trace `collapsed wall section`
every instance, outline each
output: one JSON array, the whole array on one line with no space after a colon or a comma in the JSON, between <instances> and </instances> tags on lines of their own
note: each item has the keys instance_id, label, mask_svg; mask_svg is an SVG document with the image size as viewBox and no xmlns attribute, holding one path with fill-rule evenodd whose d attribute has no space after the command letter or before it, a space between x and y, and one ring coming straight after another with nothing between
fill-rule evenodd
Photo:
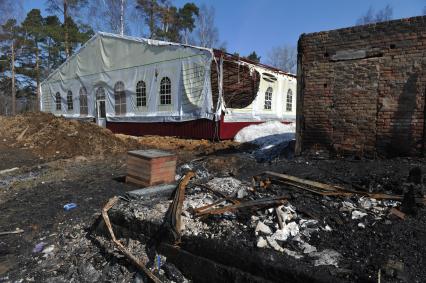
<instances>
[{"instance_id":1,"label":"collapsed wall section","mask_svg":"<svg viewBox=\"0 0 426 283\"><path fill-rule=\"evenodd\" d=\"M311 150L324 149L336 152L356 152L362 155L418 155L424 151L424 127L426 76L426 16L412 18L303 35L299 39L298 52L297 143L296 149L298 153Z\"/></svg>"},{"instance_id":2,"label":"collapsed wall section","mask_svg":"<svg viewBox=\"0 0 426 283\"><path fill-rule=\"evenodd\" d=\"M251 70L247 64L241 64L239 61L223 60L223 98L226 106L232 108L244 108L250 105L256 97L259 89L260 77L259 71ZM216 107L219 97L219 89L218 62L212 60L211 73L211 79L213 103Z\"/></svg>"}]
</instances>

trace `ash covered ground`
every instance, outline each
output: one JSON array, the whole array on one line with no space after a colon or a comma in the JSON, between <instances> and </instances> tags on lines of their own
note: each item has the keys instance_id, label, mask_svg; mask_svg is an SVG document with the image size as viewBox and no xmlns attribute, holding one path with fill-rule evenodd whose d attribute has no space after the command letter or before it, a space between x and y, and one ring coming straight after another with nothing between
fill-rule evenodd
<instances>
[{"instance_id":1,"label":"ash covered ground","mask_svg":"<svg viewBox=\"0 0 426 283\"><path fill-rule=\"evenodd\" d=\"M258 188L253 192L252 177L269 170L329 184L352 185L367 192L377 192L400 195L406 190L410 170L417 167L426 172L424 159L401 158L381 160L332 159L318 155L292 158L287 149L273 159L259 160L253 148L232 142L213 143L209 142L156 137L137 138L114 136L113 143L103 142L104 148L96 147L95 155L87 152L70 151L56 146L60 143L49 142L45 149L31 138L38 130L29 129L21 136L27 127L21 117L19 128L12 131L14 121L8 121L9 134L1 130L0 153L2 160L0 169L19 168L0 175L0 232L22 229L23 233L0 235L0 282L145 282L146 278L115 249L104 229L100 216L101 209L110 197L138 189L123 182L125 171L125 151L129 149L157 147L178 153L177 179L192 169L197 175L187 188L183 209L182 248L200 256L210 250L210 257L222 266L232 266L252 275L253 281L271 281L304 282L308 279L313 282L378 282L378 277L383 282L426 282L425 262L426 214L421 205L402 219L389 212L393 208L402 209L400 202L376 200L358 196L347 197L315 195L302 190L295 190L281 184L272 184L267 188ZM172 199L164 198L122 200L110 211L111 219L118 236L132 253L148 262L147 266L164 282L219 281L205 273L205 280L195 279L178 265L158 250L152 250L151 238L156 238ZM226 195L234 193L237 200L244 201L286 194L288 203L276 206L285 226L279 230L276 210L269 207L255 210L247 209L203 217L194 217L193 209L219 199L200 185L205 185ZM77 133L63 138L78 143L79 124L73 125ZM78 208L64 212L63 204L75 202ZM108 140L109 132L100 132L101 137ZM52 125L62 128L62 122L55 121ZM99 137L91 130L93 142ZM238 251L223 257L228 251ZM49 126L44 128L48 135Z\"/></svg>"}]
</instances>

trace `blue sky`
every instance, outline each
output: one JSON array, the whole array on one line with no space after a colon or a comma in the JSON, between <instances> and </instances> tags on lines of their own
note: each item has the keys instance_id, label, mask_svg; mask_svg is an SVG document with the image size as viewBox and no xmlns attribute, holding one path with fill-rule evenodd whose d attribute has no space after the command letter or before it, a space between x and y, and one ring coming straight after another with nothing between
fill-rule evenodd
<instances>
[{"instance_id":1,"label":"blue sky","mask_svg":"<svg viewBox=\"0 0 426 283\"><path fill-rule=\"evenodd\" d=\"M174 4L179 7L188 2L193 2L199 5L203 3L214 6L216 11L216 25L219 30L220 39L226 42L228 52L237 52L244 56L254 50L265 59L269 50L273 47L285 44L296 46L299 34L352 26L360 16L366 12L371 5L376 11L390 4L393 8L395 19L420 15L426 4L426 0L294 0L177 0L173 0ZM24 0L24 7L26 11L35 8L43 8L45 0Z\"/></svg>"}]
</instances>

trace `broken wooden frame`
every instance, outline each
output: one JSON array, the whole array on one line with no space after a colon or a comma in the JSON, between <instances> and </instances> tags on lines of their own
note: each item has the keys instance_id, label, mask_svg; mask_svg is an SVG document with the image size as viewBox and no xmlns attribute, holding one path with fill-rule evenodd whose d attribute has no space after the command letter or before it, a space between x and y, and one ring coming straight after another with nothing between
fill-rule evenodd
<instances>
[{"instance_id":1,"label":"broken wooden frame","mask_svg":"<svg viewBox=\"0 0 426 283\"><path fill-rule=\"evenodd\" d=\"M184 177L176 190L172 204L171 203L170 214L167 220L170 224L175 243L180 243L180 233L182 225L181 224L181 218L183 203L185 195L185 190L191 178L195 176L195 172L189 171Z\"/></svg>"},{"instance_id":2,"label":"broken wooden frame","mask_svg":"<svg viewBox=\"0 0 426 283\"><path fill-rule=\"evenodd\" d=\"M394 195L379 193L371 193L349 189L341 186L335 185L326 184L315 181L308 180L293 176L285 174L275 173L277 172L266 171L259 176L265 176L274 178L272 179L267 179L274 182L287 185L291 189L299 189L307 191L316 194L324 196L349 196L358 195L365 196L376 199L381 200L393 200L402 201L403 196L399 195ZM420 198L415 200L417 202L426 204L426 198Z\"/></svg>"},{"instance_id":3,"label":"broken wooden frame","mask_svg":"<svg viewBox=\"0 0 426 283\"><path fill-rule=\"evenodd\" d=\"M119 240L117 240L113 231L111 223L108 215L108 211L116 204L119 198L115 196L108 201L102 210L102 214L103 218L113 242L125 257L140 270L146 274L153 282L157 283L161 283L161 281L146 267L144 263L129 252Z\"/></svg>"},{"instance_id":4,"label":"broken wooden frame","mask_svg":"<svg viewBox=\"0 0 426 283\"><path fill-rule=\"evenodd\" d=\"M237 204L230 205L222 207L205 210L200 210L201 208L195 209L196 213L194 214L198 217L206 215L222 214L226 212L233 211L238 209L247 208L258 209L273 206L280 205L288 203L287 202L288 195L283 195L281 196L272 197L268 198L265 198L241 202Z\"/></svg>"}]
</instances>

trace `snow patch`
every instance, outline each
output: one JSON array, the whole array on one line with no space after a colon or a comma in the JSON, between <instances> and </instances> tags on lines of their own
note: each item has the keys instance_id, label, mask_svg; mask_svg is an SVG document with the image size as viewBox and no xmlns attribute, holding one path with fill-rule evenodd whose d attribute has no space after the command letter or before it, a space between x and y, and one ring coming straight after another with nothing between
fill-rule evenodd
<instances>
[{"instance_id":1,"label":"snow patch","mask_svg":"<svg viewBox=\"0 0 426 283\"><path fill-rule=\"evenodd\" d=\"M268 161L273 159L279 155L283 149L284 149L288 146L289 142L295 139L295 123L288 124L284 124L278 121L271 121L260 124L248 126L240 130L235 137L234 140L241 143L249 143L257 145L260 148L254 152L255 158L260 161Z\"/></svg>"}]
</instances>

